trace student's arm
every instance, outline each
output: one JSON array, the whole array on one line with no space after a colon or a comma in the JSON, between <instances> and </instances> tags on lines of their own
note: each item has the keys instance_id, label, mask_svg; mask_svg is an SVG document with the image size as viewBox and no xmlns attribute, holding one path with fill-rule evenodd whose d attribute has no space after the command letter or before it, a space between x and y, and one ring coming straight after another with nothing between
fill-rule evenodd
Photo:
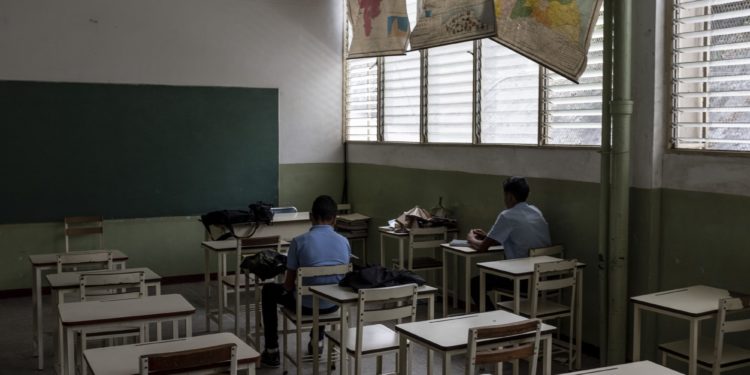
<instances>
[{"instance_id":1,"label":"student's arm","mask_svg":"<svg viewBox=\"0 0 750 375\"><path fill-rule=\"evenodd\" d=\"M285 274L285 279L283 284L284 288L288 291L292 291L294 289L297 275L297 270L293 270L287 269L286 273Z\"/></svg>"},{"instance_id":2,"label":"student's arm","mask_svg":"<svg viewBox=\"0 0 750 375\"><path fill-rule=\"evenodd\" d=\"M472 229L467 236L467 240L471 248L475 249L480 252L486 251L492 246L499 244L498 242L491 238L486 236L485 232L480 229Z\"/></svg>"}]
</instances>

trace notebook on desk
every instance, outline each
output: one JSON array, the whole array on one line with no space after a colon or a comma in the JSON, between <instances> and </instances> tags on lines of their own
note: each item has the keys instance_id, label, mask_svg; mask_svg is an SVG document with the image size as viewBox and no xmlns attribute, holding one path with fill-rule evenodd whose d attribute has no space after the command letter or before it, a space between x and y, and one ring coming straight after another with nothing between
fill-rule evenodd
<instances>
[{"instance_id":1,"label":"notebook on desk","mask_svg":"<svg viewBox=\"0 0 750 375\"><path fill-rule=\"evenodd\" d=\"M470 246L467 240L453 239L449 244L450 246L455 247L470 247Z\"/></svg>"}]
</instances>

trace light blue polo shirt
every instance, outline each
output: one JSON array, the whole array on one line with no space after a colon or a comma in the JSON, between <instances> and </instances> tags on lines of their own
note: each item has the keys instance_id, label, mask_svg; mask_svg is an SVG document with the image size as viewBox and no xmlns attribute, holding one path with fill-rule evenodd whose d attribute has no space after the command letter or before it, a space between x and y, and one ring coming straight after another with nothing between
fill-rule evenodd
<instances>
[{"instance_id":1,"label":"light blue polo shirt","mask_svg":"<svg viewBox=\"0 0 750 375\"><path fill-rule=\"evenodd\" d=\"M351 251L349 240L335 232L333 227L329 225L315 225L306 233L295 237L290 244L287 260L287 269L296 270L301 267L327 266L345 264L349 264ZM342 279L344 275L320 276L304 278L303 285L337 284ZM302 305L312 309L312 296L303 296ZM333 304L321 298L318 306L322 309L334 306Z\"/></svg>"},{"instance_id":2,"label":"light blue polo shirt","mask_svg":"<svg viewBox=\"0 0 750 375\"><path fill-rule=\"evenodd\" d=\"M538 208L525 202L519 202L514 207L502 211L498 216L493 226L487 235L490 238L500 243L504 246L505 259L511 259L527 257L531 248L546 247L551 245L549 230L548 225L541 212Z\"/></svg>"}]
</instances>

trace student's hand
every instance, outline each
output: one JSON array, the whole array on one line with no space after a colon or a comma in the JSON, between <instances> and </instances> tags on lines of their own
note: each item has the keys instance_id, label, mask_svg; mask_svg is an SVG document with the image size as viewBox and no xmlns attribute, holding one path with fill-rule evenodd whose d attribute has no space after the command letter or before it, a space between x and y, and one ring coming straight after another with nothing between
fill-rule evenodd
<instances>
[{"instance_id":1,"label":"student's hand","mask_svg":"<svg viewBox=\"0 0 750 375\"><path fill-rule=\"evenodd\" d=\"M482 240L486 237L486 233L481 229L472 229L472 231L471 231L477 239Z\"/></svg>"}]
</instances>

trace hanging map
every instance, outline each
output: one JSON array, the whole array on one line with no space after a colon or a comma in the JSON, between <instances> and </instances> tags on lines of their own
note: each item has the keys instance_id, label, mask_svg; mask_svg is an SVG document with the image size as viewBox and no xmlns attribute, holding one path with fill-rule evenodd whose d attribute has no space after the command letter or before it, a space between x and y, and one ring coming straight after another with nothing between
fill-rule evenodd
<instances>
[{"instance_id":1,"label":"hanging map","mask_svg":"<svg viewBox=\"0 0 750 375\"><path fill-rule=\"evenodd\" d=\"M586 66L588 48L603 0L495 0L495 13L497 21L497 34L492 39L552 70L568 79L577 83Z\"/></svg>"},{"instance_id":2,"label":"hanging map","mask_svg":"<svg viewBox=\"0 0 750 375\"><path fill-rule=\"evenodd\" d=\"M489 37L495 35L495 19L494 4L492 0L421 0L418 5L417 14L417 24L410 38L411 50L421 49Z\"/></svg>"},{"instance_id":3,"label":"hanging map","mask_svg":"<svg viewBox=\"0 0 750 375\"><path fill-rule=\"evenodd\" d=\"M349 18L352 28L352 39L348 52L348 59L376 56L401 55L405 54L406 45L410 34L410 27L405 0L348 0Z\"/></svg>"}]
</instances>

